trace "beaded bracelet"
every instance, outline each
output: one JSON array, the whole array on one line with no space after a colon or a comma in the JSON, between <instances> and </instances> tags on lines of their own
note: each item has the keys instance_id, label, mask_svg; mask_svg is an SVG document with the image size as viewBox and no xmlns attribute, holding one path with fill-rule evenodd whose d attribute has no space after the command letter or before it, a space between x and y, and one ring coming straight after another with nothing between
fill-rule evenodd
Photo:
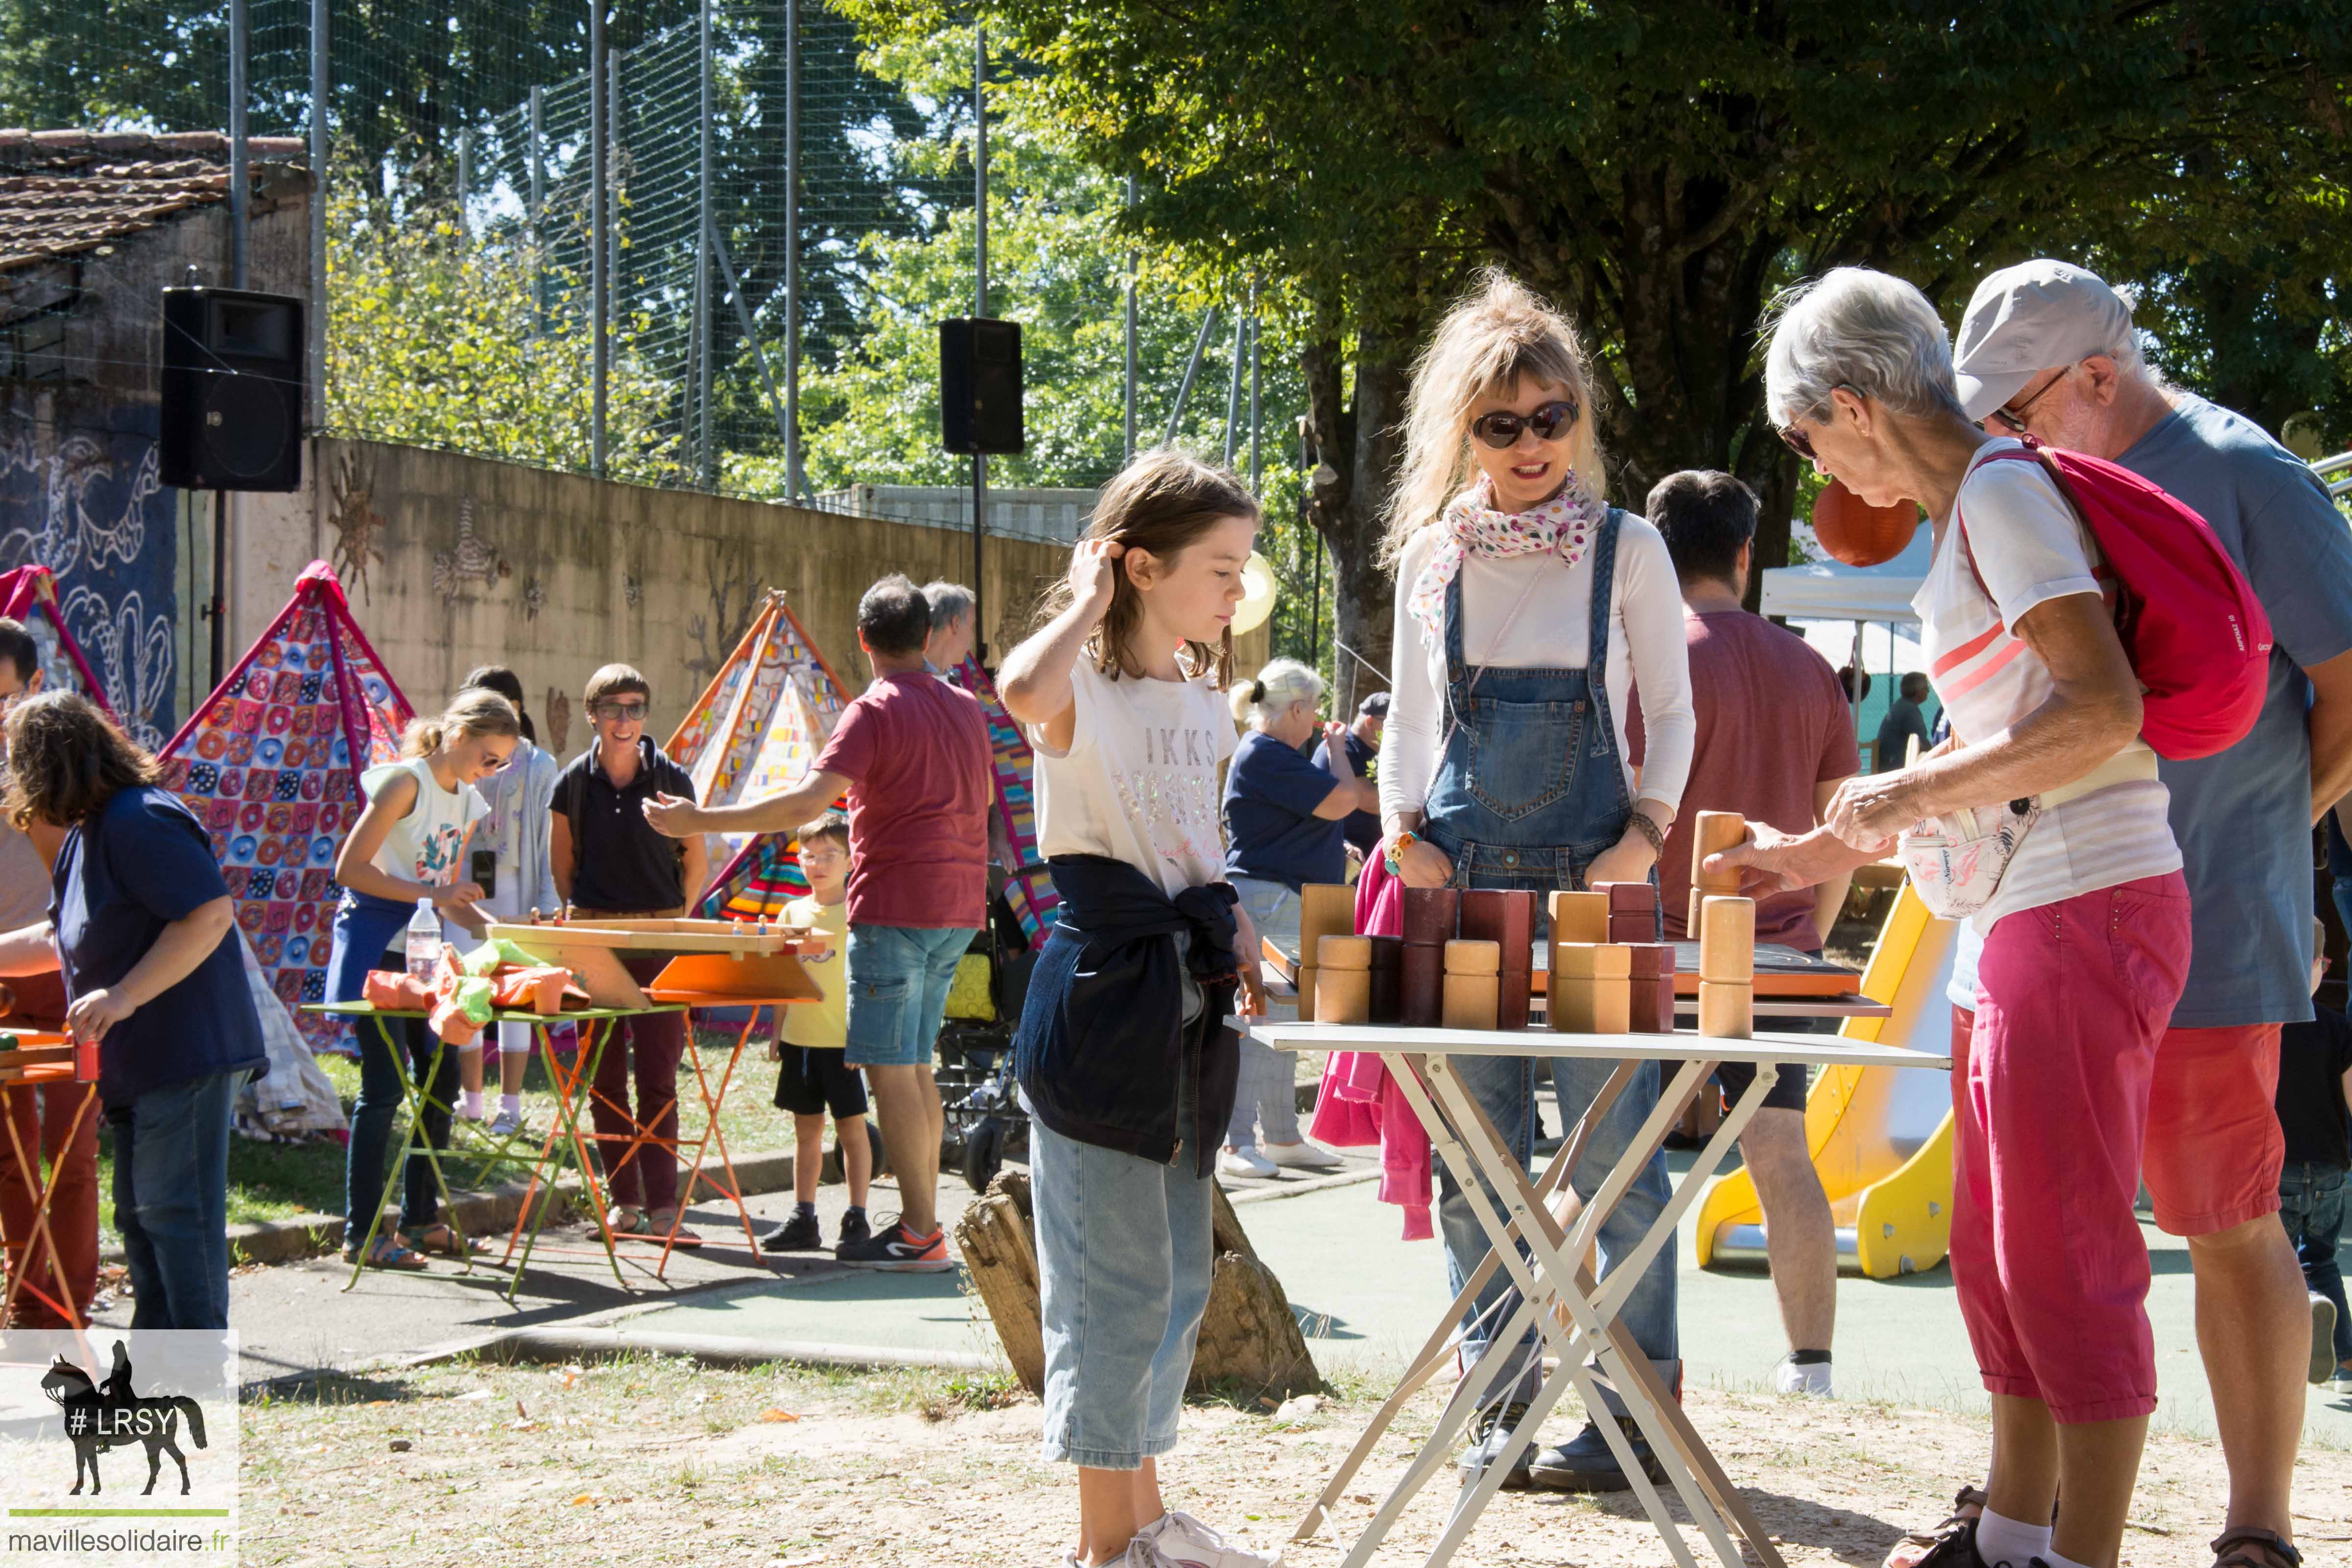
<instances>
[{"instance_id":1,"label":"beaded bracelet","mask_svg":"<svg viewBox=\"0 0 2352 1568\"><path fill-rule=\"evenodd\" d=\"M1635 811L1630 817L1631 824L1639 829L1651 847L1654 856L1662 857L1665 841L1665 833L1646 815Z\"/></svg>"},{"instance_id":2,"label":"beaded bracelet","mask_svg":"<svg viewBox=\"0 0 2352 1568\"><path fill-rule=\"evenodd\" d=\"M1393 876L1401 876L1401 858L1403 851L1412 845L1419 841L1417 834L1413 830L1408 829L1401 832L1385 847L1384 858L1389 872Z\"/></svg>"}]
</instances>

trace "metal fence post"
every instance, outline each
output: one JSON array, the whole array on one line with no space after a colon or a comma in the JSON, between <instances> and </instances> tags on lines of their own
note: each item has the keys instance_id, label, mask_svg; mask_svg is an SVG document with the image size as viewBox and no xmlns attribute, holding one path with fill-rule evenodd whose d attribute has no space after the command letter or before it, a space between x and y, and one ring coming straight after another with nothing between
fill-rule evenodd
<instances>
[{"instance_id":1,"label":"metal fence post","mask_svg":"<svg viewBox=\"0 0 2352 1568\"><path fill-rule=\"evenodd\" d=\"M1131 246L1128 252L1125 307L1124 399L1124 455L1127 461L1133 460L1137 446L1139 350L1138 340L1138 284L1140 253ZM1137 201L1137 182L1131 174L1126 181L1126 205L1131 214Z\"/></svg>"},{"instance_id":2,"label":"metal fence post","mask_svg":"<svg viewBox=\"0 0 2352 1568\"><path fill-rule=\"evenodd\" d=\"M988 155L984 86L986 54L984 27L976 26L973 73L975 127L975 318L985 319L988 314L988 280L986 245L988 205ZM973 515L972 526L975 661L985 665L985 621L982 609L984 595L983 542L986 497L986 457L976 452L972 458Z\"/></svg>"},{"instance_id":3,"label":"metal fence post","mask_svg":"<svg viewBox=\"0 0 2352 1568\"><path fill-rule=\"evenodd\" d=\"M230 255L231 287L242 289L248 284L249 151L247 129L248 61L250 44L250 18L247 0L231 0L230 17L228 106Z\"/></svg>"},{"instance_id":4,"label":"metal fence post","mask_svg":"<svg viewBox=\"0 0 2352 1568\"><path fill-rule=\"evenodd\" d=\"M591 0L589 60L591 168L590 172L592 365L591 471L602 478L607 469L607 378L609 353L607 321L611 279L608 275L607 237L609 226L607 194L608 166L606 124L609 115L606 88L605 0Z\"/></svg>"},{"instance_id":5,"label":"metal fence post","mask_svg":"<svg viewBox=\"0 0 2352 1568\"><path fill-rule=\"evenodd\" d=\"M799 0L786 0L785 16L786 37L786 184L784 222L787 232L784 257L786 482L790 499L799 500L808 493L802 464L799 399L801 314L800 291L801 232L799 205L801 178L799 132L800 125Z\"/></svg>"},{"instance_id":6,"label":"metal fence post","mask_svg":"<svg viewBox=\"0 0 2352 1568\"><path fill-rule=\"evenodd\" d=\"M457 237L461 247L470 237L467 204L472 183L473 133L469 127L458 131L457 141L457 166L456 211Z\"/></svg>"},{"instance_id":7,"label":"metal fence post","mask_svg":"<svg viewBox=\"0 0 2352 1568\"><path fill-rule=\"evenodd\" d=\"M1236 447L1244 365L1244 347L1249 321L1246 314L1236 314L1232 347L1228 400L1223 445L1222 463L1230 469Z\"/></svg>"},{"instance_id":8,"label":"metal fence post","mask_svg":"<svg viewBox=\"0 0 2352 1568\"><path fill-rule=\"evenodd\" d=\"M530 187L529 237L530 255L534 332L543 334L545 327L544 267L545 152L542 87L535 85L530 89L528 102L528 157ZM324 5L328 0L314 0L314 5Z\"/></svg>"},{"instance_id":9,"label":"metal fence post","mask_svg":"<svg viewBox=\"0 0 2352 1568\"><path fill-rule=\"evenodd\" d=\"M715 311L710 308L711 240L714 233L713 0L701 0L698 9L699 50L698 68L699 114L698 222L694 308L693 389L699 474L705 489L716 488L717 462L713 441L713 413Z\"/></svg>"},{"instance_id":10,"label":"metal fence post","mask_svg":"<svg viewBox=\"0 0 2352 1568\"><path fill-rule=\"evenodd\" d=\"M310 201L310 275L308 343L309 394L306 418L314 430L326 424L326 385L328 308L327 203L329 191L328 119L330 94L330 0L311 0L310 48L310 154L313 182Z\"/></svg>"},{"instance_id":11,"label":"metal fence post","mask_svg":"<svg viewBox=\"0 0 2352 1568\"><path fill-rule=\"evenodd\" d=\"M1249 389L1250 416L1248 457L1249 482L1253 495L1260 494L1261 476L1261 358L1259 347L1260 316L1258 306L1259 280L1254 273L1250 284L1249 320L1250 377Z\"/></svg>"}]
</instances>

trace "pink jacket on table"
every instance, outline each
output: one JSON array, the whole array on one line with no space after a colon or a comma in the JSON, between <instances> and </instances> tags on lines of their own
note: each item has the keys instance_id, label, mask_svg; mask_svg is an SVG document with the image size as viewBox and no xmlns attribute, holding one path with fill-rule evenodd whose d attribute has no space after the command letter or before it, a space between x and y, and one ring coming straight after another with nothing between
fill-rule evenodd
<instances>
[{"instance_id":1,"label":"pink jacket on table","mask_svg":"<svg viewBox=\"0 0 2352 1568\"><path fill-rule=\"evenodd\" d=\"M1405 1208L1404 1240L1432 1237L1432 1150L1428 1133L1376 1053L1334 1051L1328 1059L1309 1131L1312 1138L1335 1146L1366 1146L1378 1142L1382 1152L1379 1200ZM1355 925L1359 934L1402 934L1402 885L1388 872L1382 857L1369 856L1358 884ZM1302 1010L1311 1014L1311 998L1302 998Z\"/></svg>"}]
</instances>

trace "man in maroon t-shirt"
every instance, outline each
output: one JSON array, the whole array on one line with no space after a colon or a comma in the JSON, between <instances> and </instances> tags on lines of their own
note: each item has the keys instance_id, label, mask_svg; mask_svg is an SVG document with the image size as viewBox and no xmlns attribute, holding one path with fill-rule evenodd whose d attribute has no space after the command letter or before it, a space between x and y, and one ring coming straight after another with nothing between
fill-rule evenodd
<instances>
[{"instance_id":1,"label":"man in maroon t-shirt","mask_svg":"<svg viewBox=\"0 0 2352 1568\"><path fill-rule=\"evenodd\" d=\"M1730 811L1796 835L1817 826L1838 784L1859 770L1850 711L1832 669L1802 638L1744 609L1758 504L1752 490L1728 474L1693 470L1669 475L1650 492L1645 512L1665 539L1681 584L1697 735L1692 766L1657 868L1668 936L1685 938L1694 826L1699 811ZM1740 1142L1767 1221L1768 1254L1790 1351L1776 1374L1780 1391L1829 1394L1836 1275L1834 1226L1824 1191L1809 1157L1803 1128L1808 1076L1801 1066L1785 1065ZM1759 900L1756 940L1818 953L1846 893L1845 878L1830 884ZM1736 1097L1753 1082L1754 1068L1727 1063L1717 1070L1726 1092Z\"/></svg>"},{"instance_id":2,"label":"man in maroon t-shirt","mask_svg":"<svg viewBox=\"0 0 2352 1568\"><path fill-rule=\"evenodd\" d=\"M874 584L858 605L858 637L875 670L875 683L846 710L808 775L784 793L730 807L702 807L665 797L646 805L647 819L674 837L702 832L790 832L848 793L853 863L847 891L847 1064L866 1069L887 1153L900 1185L902 1215L864 1241L845 1241L835 1254L846 1265L898 1271L942 1271L952 1266L935 1207L944 1112L933 1076L932 1053L956 967L985 918L992 759L985 718L975 698L927 671L925 655L932 612L922 592L901 574Z\"/></svg>"}]
</instances>

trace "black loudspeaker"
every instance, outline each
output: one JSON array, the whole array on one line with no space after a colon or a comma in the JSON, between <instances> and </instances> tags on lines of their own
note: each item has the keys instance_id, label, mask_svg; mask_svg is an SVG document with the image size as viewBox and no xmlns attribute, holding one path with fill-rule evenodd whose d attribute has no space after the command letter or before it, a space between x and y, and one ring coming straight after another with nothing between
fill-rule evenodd
<instances>
[{"instance_id":1,"label":"black loudspeaker","mask_svg":"<svg viewBox=\"0 0 2352 1568\"><path fill-rule=\"evenodd\" d=\"M300 485L302 426L305 403L305 305L299 298L215 288L172 288L163 289L159 475L164 485L194 489L291 492Z\"/></svg>"},{"instance_id":2,"label":"black loudspeaker","mask_svg":"<svg viewBox=\"0 0 2352 1568\"><path fill-rule=\"evenodd\" d=\"M1024 449L1021 328L1017 322L982 319L950 319L940 322L943 448L951 454L1016 455Z\"/></svg>"}]
</instances>

